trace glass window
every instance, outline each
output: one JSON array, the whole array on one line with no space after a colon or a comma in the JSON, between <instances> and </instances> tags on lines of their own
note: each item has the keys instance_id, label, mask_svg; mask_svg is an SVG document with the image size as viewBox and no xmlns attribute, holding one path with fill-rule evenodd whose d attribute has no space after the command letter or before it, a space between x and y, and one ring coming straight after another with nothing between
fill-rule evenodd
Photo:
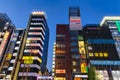
<instances>
[{"instance_id":1,"label":"glass window","mask_svg":"<svg viewBox=\"0 0 120 80\"><path fill-rule=\"evenodd\" d=\"M104 53L104 57L108 57L108 53Z\"/></svg>"},{"instance_id":2,"label":"glass window","mask_svg":"<svg viewBox=\"0 0 120 80\"><path fill-rule=\"evenodd\" d=\"M94 56L93 53L89 53L89 56L92 57Z\"/></svg>"},{"instance_id":3,"label":"glass window","mask_svg":"<svg viewBox=\"0 0 120 80\"><path fill-rule=\"evenodd\" d=\"M100 57L103 57L103 53L99 53Z\"/></svg>"},{"instance_id":4,"label":"glass window","mask_svg":"<svg viewBox=\"0 0 120 80\"><path fill-rule=\"evenodd\" d=\"M100 55L97 53L95 53L95 57L98 57Z\"/></svg>"}]
</instances>

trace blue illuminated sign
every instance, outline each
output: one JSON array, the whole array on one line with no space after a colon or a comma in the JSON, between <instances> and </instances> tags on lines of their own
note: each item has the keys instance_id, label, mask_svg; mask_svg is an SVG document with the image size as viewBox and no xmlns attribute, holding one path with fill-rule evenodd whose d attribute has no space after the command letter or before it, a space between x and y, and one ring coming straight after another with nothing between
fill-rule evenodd
<instances>
[{"instance_id":1,"label":"blue illuminated sign","mask_svg":"<svg viewBox=\"0 0 120 80\"><path fill-rule=\"evenodd\" d=\"M88 39L88 43L91 44L114 44L115 42L115 40L111 39Z\"/></svg>"},{"instance_id":2,"label":"blue illuminated sign","mask_svg":"<svg viewBox=\"0 0 120 80\"><path fill-rule=\"evenodd\" d=\"M92 60L89 62L93 65L120 65L120 61L111 61L107 60L101 61L103 60L99 61L101 60Z\"/></svg>"}]
</instances>

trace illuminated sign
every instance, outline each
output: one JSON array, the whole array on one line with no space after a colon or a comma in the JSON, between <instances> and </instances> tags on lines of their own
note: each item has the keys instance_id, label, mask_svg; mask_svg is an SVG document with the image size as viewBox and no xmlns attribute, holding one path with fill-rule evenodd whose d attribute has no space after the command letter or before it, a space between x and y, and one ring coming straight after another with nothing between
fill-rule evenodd
<instances>
[{"instance_id":1,"label":"illuminated sign","mask_svg":"<svg viewBox=\"0 0 120 80\"><path fill-rule=\"evenodd\" d=\"M39 57L29 56L23 56L23 58L21 59L23 59L25 64L32 64L33 62L33 60L38 60L41 64L42 62L42 61Z\"/></svg>"},{"instance_id":2,"label":"illuminated sign","mask_svg":"<svg viewBox=\"0 0 120 80\"><path fill-rule=\"evenodd\" d=\"M54 80L66 80L66 78L64 77L55 77Z\"/></svg>"},{"instance_id":3,"label":"illuminated sign","mask_svg":"<svg viewBox=\"0 0 120 80\"><path fill-rule=\"evenodd\" d=\"M37 79L38 80L44 79L46 80L50 79L48 80L53 80L53 77L51 76L38 76Z\"/></svg>"},{"instance_id":4,"label":"illuminated sign","mask_svg":"<svg viewBox=\"0 0 120 80\"><path fill-rule=\"evenodd\" d=\"M120 22L118 21L116 21L116 25L118 29L118 32L120 32Z\"/></svg>"},{"instance_id":5,"label":"illuminated sign","mask_svg":"<svg viewBox=\"0 0 120 80\"><path fill-rule=\"evenodd\" d=\"M78 77L88 78L88 75L75 75L76 79Z\"/></svg>"},{"instance_id":6,"label":"illuminated sign","mask_svg":"<svg viewBox=\"0 0 120 80\"><path fill-rule=\"evenodd\" d=\"M120 61L114 61L104 60L106 61L100 60L92 60L89 62L93 65L120 65Z\"/></svg>"},{"instance_id":7,"label":"illuminated sign","mask_svg":"<svg viewBox=\"0 0 120 80\"><path fill-rule=\"evenodd\" d=\"M115 40L111 39L88 39L88 43L91 44L114 44L115 42Z\"/></svg>"},{"instance_id":8,"label":"illuminated sign","mask_svg":"<svg viewBox=\"0 0 120 80\"><path fill-rule=\"evenodd\" d=\"M85 51L84 45L84 41L78 41L79 50L80 54L86 54Z\"/></svg>"},{"instance_id":9,"label":"illuminated sign","mask_svg":"<svg viewBox=\"0 0 120 80\"><path fill-rule=\"evenodd\" d=\"M90 57L108 57L108 53L101 53L103 52L97 53L99 52L91 53L90 51L89 56Z\"/></svg>"},{"instance_id":10,"label":"illuminated sign","mask_svg":"<svg viewBox=\"0 0 120 80\"><path fill-rule=\"evenodd\" d=\"M80 17L75 16L73 17L74 16L70 17L70 30L82 30L81 21L80 22Z\"/></svg>"},{"instance_id":11,"label":"illuminated sign","mask_svg":"<svg viewBox=\"0 0 120 80\"><path fill-rule=\"evenodd\" d=\"M96 70L95 73L97 75L95 75L97 79L104 80L109 80L109 78L107 70Z\"/></svg>"},{"instance_id":12,"label":"illuminated sign","mask_svg":"<svg viewBox=\"0 0 120 80\"><path fill-rule=\"evenodd\" d=\"M33 62L33 57L29 57L31 56L25 58L27 59L22 58L24 59L24 64L32 64Z\"/></svg>"},{"instance_id":13,"label":"illuminated sign","mask_svg":"<svg viewBox=\"0 0 120 80\"><path fill-rule=\"evenodd\" d=\"M81 72L83 73L87 73L88 72L88 68L86 63L81 63Z\"/></svg>"},{"instance_id":14,"label":"illuminated sign","mask_svg":"<svg viewBox=\"0 0 120 80\"><path fill-rule=\"evenodd\" d=\"M112 70L111 73L112 71L113 80L120 80L120 70Z\"/></svg>"},{"instance_id":15,"label":"illuminated sign","mask_svg":"<svg viewBox=\"0 0 120 80\"><path fill-rule=\"evenodd\" d=\"M6 55L6 60L10 60L12 56L13 55L9 53L7 54Z\"/></svg>"},{"instance_id":16,"label":"illuminated sign","mask_svg":"<svg viewBox=\"0 0 120 80\"><path fill-rule=\"evenodd\" d=\"M66 70L64 69L56 69L56 71L54 72L59 73L66 73Z\"/></svg>"}]
</instances>

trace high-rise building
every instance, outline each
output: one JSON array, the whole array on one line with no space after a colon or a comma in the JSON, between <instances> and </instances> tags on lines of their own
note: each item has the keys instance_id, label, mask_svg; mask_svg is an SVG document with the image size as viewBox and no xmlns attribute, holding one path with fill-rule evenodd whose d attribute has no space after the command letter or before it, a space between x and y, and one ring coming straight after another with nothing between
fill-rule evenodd
<instances>
[{"instance_id":1,"label":"high-rise building","mask_svg":"<svg viewBox=\"0 0 120 80\"><path fill-rule=\"evenodd\" d=\"M101 78L102 76L102 79L108 80L111 79L109 80L114 80L112 76L111 70L119 70L119 64L120 66L119 62L120 63L119 59L115 46L115 41L112 37L111 33L108 27L109 26L104 26L100 27L99 25L90 24L92 25L86 25L84 29L84 36L86 44L86 49L88 61L89 68L90 67L94 66L96 70L95 72L98 78L99 77L100 79L100 74L101 76L102 74ZM104 72L104 75L102 75L103 74ZM91 78L90 76L88 77ZM89 79L91 80L93 79Z\"/></svg>"},{"instance_id":2,"label":"high-rise building","mask_svg":"<svg viewBox=\"0 0 120 80\"><path fill-rule=\"evenodd\" d=\"M69 42L70 44L69 39L70 41L69 36L69 26L66 24L57 24L56 37L56 43L54 45L54 53L55 51L53 58L53 67L52 71L53 71L54 80L71 80L71 61L70 56L71 58L69 50L70 49L70 45Z\"/></svg>"},{"instance_id":3,"label":"high-rise building","mask_svg":"<svg viewBox=\"0 0 120 80\"><path fill-rule=\"evenodd\" d=\"M112 67L111 72L113 80L119 80L120 79L119 74L120 76L120 16L105 16L101 22L100 24L101 26L106 25L107 25L110 30L112 37L115 41L115 45L118 55L119 59L113 62L114 66L114 70Z\"/></svg>"},{"instance_id":4,"label":"high-rise building","mask_svg":"<svg viewBox=\"0 0 120 80\"><path fill-rule=\"evenodd\" d=\"M116 49L118 53L120 59L120 17L118 16L105 16L101 22L100 24L101 26L104 25L108 25L109 28L111 32L112 36L115 41Z\"/></svg>"},{"instance_id":5,"label":"high-rise building","mask_svg":"<svg viewBox=\"0 0 120 80\"><path fill-rule=\"evenodd\" d=\"M70 7L69 10L69 24L70 32L69 30L70 40L70 49L71 57L71 61L72 67L71 65L72 69L72 79L75 80L80 80L82 79L87 80L88 76L87 75L88 70L87 69L87 62L86 55L85 46L83 33L82 28L80 16L80 12L79 7Z\"/></svg>"},{"instance_id":6,"label":"high-rise building","mask_svg":"<svg viewBox=\"0 0 120 80\"><path fill-rule=\"evenodd\" d=\"M46 21L46 17L44 12L39 12L40 11L36 12L32 12L29 19L28 24L28 26L25 33L24 39L22 45L22 46L19 57L20 61L17 65L16 74L19 76L14 79L19 79L36 80L38 76L42 75L42 71L43 73L46 68L47 60L48 45L49 37L49 31L48 26Z\"/></svg>"},{"instance_id":7,"label":"high-rise building","mask_svg":"<svg viewBox=\"0 0 120 80\"><path fill-rule=\"evenodd\" d=\"M1 64L0 71L0 79L9 80L13 80L16 75L15 72L16 66L17 68L17 63L19 60L20 50L22 46L22 42L24 37L23 38L25 30L21 29L15 29L11 35L10 34L11 38L10 40L7 48L3 59Z\"/></svg>"},{"instance_id":8,"label":"high-rise building","mask_svg":"<svg viewBox=\"0 0 120 80\"><path fill-rule=\"evenodd\" d=\"M85 48L84 38L82 28L81 22L80 15L79 7L70 7L69 10L69 25L61 24L57 25L56 36L56 41L54 47L53 66L53 70L51 71L55 72L53 74L55 78L55 80L80 80L82 79L87 80L88 77L87 72L88 74L87 66L87 62Z\"/></svg>"},{"instance_id":9,"label":"high-rise building","mask_svg":"<svg viewBox=\"0 0 120 80\"><path fill-rule=\"evenodd\" d=\"M12 22L9 18L5 13L0 13L0 66L2 61L2 60L4 56L5 52L7 48L7 46L9 42L11 36L10 36L13 31L13 30L15 27Z\"/></svg>"}]
</instances>

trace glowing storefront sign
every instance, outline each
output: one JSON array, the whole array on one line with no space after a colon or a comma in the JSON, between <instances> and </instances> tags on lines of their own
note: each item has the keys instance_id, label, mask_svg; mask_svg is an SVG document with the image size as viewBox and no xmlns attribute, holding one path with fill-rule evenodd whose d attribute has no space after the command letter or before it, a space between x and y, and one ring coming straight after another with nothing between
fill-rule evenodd
<instances>
[{"instance_id":1,"label":"glowing storefront sign","mask_svg":"<svg viewBox=\"0 0 120 80\"><path fill-rule=\"evenodd\" d=\"M12 56L11 52L10 54L9 52L6 56L6 60L10 60Z\"/></svg>"},{"instance_id":2,"label":"glowing storefront sign","mask_svg":"<svg viewBox=\"0 0 120 80\"><path fill-rule=\"evenodd\" d=\"M40 76L36 78L38 79L36 80L42 80L40 79L49 80L53 80L53 77L51 76Z\"/></svg>"},{"instance_id":3,"label":"glowing storefront sign","mask_svg":"<svg viewBox=\"0 0 120 80\"><path fill-rule=\"evenodd\" d=\"M64 77L54 77L54 80L66 80L66 78Z\"/></svg>"},{"instance_id":4,"label":"glowing storefront sign","mask_svg":"<svg viewBox=\"0 0 120 80\"><path fill-rule=\"evenodd\" d=\"M41 64L42 62L42 61L39 57L29 56L23 56L23 58L21 59L23 59L25 64L32 64L33 62L33 60L38 60Z\"/></svg>"},{"instance_id":5,"label":"glowing storefront sign","mask_svg":"<svg viewBox=\"0 0 120 80\"><path fill-rule=\"evenodd\" d=\"M120 70L114 70L110 71L112 72L113 79L116 80L120 80Z\"/></svg>"},{"instance_id":6,"label":"glowing storefront sign","mask_svg":"<svg viewBox=\"0 0 120 80\"><path fill-rule=\"evenodd\" d=\"M84 45L84 41L78 41L79 50L80 54L86 54L85 51Z\"/></svg>"},{"instance_id":7,"label":"glowing storefront sign","mask_svg":"<svg viewBox=\"0 0 120 80\"><path fill-rule=\"evenodd\" d=\"M105 61L101 60L92 60L89 62L93 65L120 65L120 61L115 61L103 60Z\"/></svg>"},{"instance_id":8,"label":"glowing storefront sign","mask_svg":"<svg viewBox=\"0 0 120 80\"><path fill-rule=\"evenodd\" d=\"M107 70L97 70L95 71L96 77L97 79L104 80L109 80L109 78Z\"/></svg>"},{"instance_id":9,"label":"glowing storefront sign","mask_svg":"<svg viewBox=\"0 0 120 80\"><path fill-rule=\"evenodd\" d=\"M56 69L56 71L54 72L59 73L66 73L66 70L64 69Z\"/></svg>"},{"instance_id":10,"label":"glowing storefront sign","mask_svg":"<svg viewBox=\"0 0 120 80\"><path fill-rule=\"evenodd\" d=\"M75 75L75 78L79 77L88 78L88 75Z\"/></svg>"},{"instance_id":11,"label":"glowing storefront sign","mask_svg":"<svg viewBox=\"0 0 120 80\"><path fill-rule=\"evenodd\" d=\"M81 72L83 73L87 73L88 71L87 64L85 63L81 63Z\"/></svg>"}]
</instances>

